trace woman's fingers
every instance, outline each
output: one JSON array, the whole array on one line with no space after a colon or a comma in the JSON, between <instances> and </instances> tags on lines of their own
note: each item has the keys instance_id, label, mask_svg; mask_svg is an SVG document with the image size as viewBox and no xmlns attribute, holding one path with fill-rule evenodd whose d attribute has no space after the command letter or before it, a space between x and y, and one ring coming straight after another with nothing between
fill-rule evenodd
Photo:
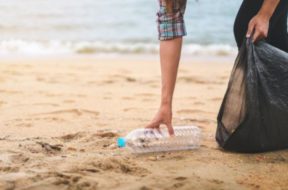
<instances>
[{"instance_id":1,"label":"woman's fingers","mask_svg":"<svg viewBox=\"0 0 288 190\"><path fill-rule=\"evenodd\" d=\"M152 122L145 127L145 128L156 129L161 135L160 125L162 124L159 122ZM167 126L168 132L170 136L174 136L174 130L171 123L166 124L167 123L162 123L164 124Z\"/></svg>"},{"instance_id":2,"label":"woman's fingers","mask_svg":"<svg viewBox=\"0 0 288 190\"><path fill-rule=\"evenodd\" d=\"M256 30L254 35L253 36L253 41L254 43L261 39L262 37L261 38L261 33L257 30Z\"/></svg>"},{"instance_id":3,"label":"woman's fingers","mask_svg":"<svg viewBox=\"0 0 288 190\"><path fill-rule=\"evenodd\" d=\"M248 38L250 38L255 28L255 23L253 19L249 22L247 33L246 36Z\"/></svg>"},{"instance_id":4,"label":"woman's fingers","mask_svg":"<svg viewBox=\"0 0 288 190\"><path fill-rule=\"evenodd\" d=\"M161 132L160 126L162 125L162 124L167 126L168 131L170 136L174 135L174 131L172 125L172 112L170 108L171 107L161 107L158 112L154 118L145 128L154 129L156 129L160 134Z\"/></svg>"},{"instance_id":5,"label":"woman's fingers","mask_svg":"<svg viewBox=\"0 0 288 190\"><path fill-rule=\"evenodd\" d=\"M172 126L172 124L166 124L166 125L168 129L169 134L170 136L174 136L174 130Z\"/></svg>"},{"instance_id":6,"label":"woman's fingers","mask_svg":"<svg viewBox=\"0 0 288 190\"><path fill-rule=\"evenodd\" d=\"M268 29L267 29L264 27L260 27L255 30L255 34L253 36L253 42L256 42L262 39L267 38L268 34Z\"/></svg>"},{"instance_id":7,"label":"woman's fingers","mask_svg":"<svg viewBox=\"0 0 288 190\"><path fill-rule=\"evenodd\" d=\"M159 128L160 127L160 123L156 121L153 121L144 128Z\"/></svg>"}]
</instances>

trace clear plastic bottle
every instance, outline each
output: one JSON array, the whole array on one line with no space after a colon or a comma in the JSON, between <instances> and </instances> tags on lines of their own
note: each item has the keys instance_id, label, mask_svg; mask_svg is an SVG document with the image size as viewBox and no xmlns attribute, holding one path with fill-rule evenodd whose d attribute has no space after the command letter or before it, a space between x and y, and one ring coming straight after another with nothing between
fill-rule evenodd
<instances>
[{"instance_id":1,"label":"clear plastic bottle","mask_svg":"<svg viewBox=\"0 0 288 190\"><path fill-rule=\"evenodd\" d=\"M199 148L201 136L201 131L198 127L194 126L174 126L174 136L170 136L168 132L167 128L160 128L160 132L156 129L151 129L143 128L134 130L128 133L126 137L122 137L117 140L118 147L122 148L127 147L132 150L133 153L142 153L159 152L170 151L185 150L189 150Z\"/></svg>"}]
</instances>

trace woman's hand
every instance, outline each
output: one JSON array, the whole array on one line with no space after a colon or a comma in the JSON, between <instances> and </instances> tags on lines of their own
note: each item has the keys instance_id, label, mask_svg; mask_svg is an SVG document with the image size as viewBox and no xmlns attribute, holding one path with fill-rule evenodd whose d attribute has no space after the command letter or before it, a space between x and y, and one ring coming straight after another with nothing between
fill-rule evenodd
<instances>
[{"instance_id":1,"label":"woman's hand","mask_svg":"<svg viewBox=\"0 0 288 190\"><path fill-rule=\"evenodd\" d=\"M270 18L271 18L280 1L281 0L264 0L264 1L261 8L256 16L252 18L249 24L247 33L246 37L250 38L253 32L254 32L253 37L253 42L256 42L262 39L267 38L269 29Z\"/></svg>"},{"instance_id":2,"label":"woman's hand","mask_svg":"<svg viewBox=\"0 0 288 190\"><path fill-rule=\"evenodd\" d=\"M253 17L249 23L248 29L246 37L249 39L254 31L254 33L252 37L253 42L257 42L260 40L267 38L269 29L269 17L268 17L264 15L257 14L255 17Z\"/></svg>"},{"instance_id":3,"label":"woman's hand","mask_svg":"<svg viewBox=\"0 0 288 190\"><path fill-rule=\"evenodd\" d=\"M167 126L169 134L172 136L174 135L174 131L172 125L172 110L170 106L162 105L161 105L158 112L155 116L153 120L146 126L146 128L150 128L160 130L160 125L163 124Z\"/></svg>"}]
</instances>

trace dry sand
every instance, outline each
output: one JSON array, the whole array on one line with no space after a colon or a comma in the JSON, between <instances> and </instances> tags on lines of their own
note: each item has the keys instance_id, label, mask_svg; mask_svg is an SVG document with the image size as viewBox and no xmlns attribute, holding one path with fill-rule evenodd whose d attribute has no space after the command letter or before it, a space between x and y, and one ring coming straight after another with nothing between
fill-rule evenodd
<instances>
[{"instance_id":1,"label":"dry sand","mask_svg":"<svg viewBox=\"0 0 288 190\"><path fill-rule=\"evenodd\" d=\"M160 98L160 70L157 58L145 58L138 56L126 58L65 57L51 58L12 58L2 59L0 65L0 125L1 129L0 138L0 189L46 190L63 189L121 189L141 190L160 189L185 189L189 190L198 189L258 189L277 190L288 189L288 151L282 151L263 154L238 154L221 151L215 142L216 116L225 91L233 60L229 59L184 60L181 64L174 99L174 110L173 121L174 125L198 125L203 131L204 136L199 150L178 152L141 155L134 155L126 150L119 150L115 145L115 140L132 129L142 127L147 124L157 111Z\"/></svg>"}]
</instances>

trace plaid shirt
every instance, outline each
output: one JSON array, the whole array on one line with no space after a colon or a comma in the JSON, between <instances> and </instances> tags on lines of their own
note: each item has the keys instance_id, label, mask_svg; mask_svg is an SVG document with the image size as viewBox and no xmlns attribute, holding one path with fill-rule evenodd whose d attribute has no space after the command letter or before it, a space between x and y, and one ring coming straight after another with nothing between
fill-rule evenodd
<instances>
[{"instance_id":1,"label":"plaid shirt","mask_svg":"<svg viewBox=\"0 0 288 190\"><path fill-rule=\"evenodd\" d=\"M173 9L169 12L166 5L165 0L159 0L160 8L160 9L157 14L158 20L157 18L158 26L159 40L168 40L173 39L177 37L185 36L187 34L186 31L184 20L184 15L186 6L185 2L184 6L180 6L177 2L177 0L172 0L173 2Z\"/></svg>"}]
</instances>

